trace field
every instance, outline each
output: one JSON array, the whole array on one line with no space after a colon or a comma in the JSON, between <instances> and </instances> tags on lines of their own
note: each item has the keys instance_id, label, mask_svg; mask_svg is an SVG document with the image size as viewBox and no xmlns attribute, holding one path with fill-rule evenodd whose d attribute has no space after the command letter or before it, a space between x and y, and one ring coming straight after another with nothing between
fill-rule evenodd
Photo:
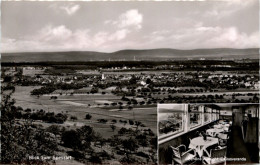
<instances>
[{"instance_id":1,"label":"field","mask_svg":"<svg viewBox=\"0 0 260 165\"><path fill-rule=\"evenodd\" d=\"M76 95L64 95L58 96L57 100L50 99L51 96L42 96L38 97L30 95L30 91L39 87L27 87L17 86L13 97L16 101L16 106L20 106L24 109L28 108L38 110L42 109L48 112L63 113L68 114L69 118L64 124L67 127L79 127L83 125L89 125L95 127L96 131L104 135L106 138L114 134L111 128L110 129L111 120L133 120L140 121L147 127L143 127L143 129L150 128L156 134L156 126L157 114L156 107L133 108L132 110L127 110L125 109L119 110L118 106L107 108L103 106L97 106L97 102L101 104L105 102L119 102L121 97L110 94L100 95L102 94ZM126 127L134 127L117 122L115 125L117 128ZM98 123L97 120L99 119L104 119L108 120L107 124ZM91 120L86 120L85 117L86 114L91 114L92 116ZM76 116L78 120L71 120L70 116ZM45 123L45 125L51 125L46 123Z\"/></svg>"}]
</instances>

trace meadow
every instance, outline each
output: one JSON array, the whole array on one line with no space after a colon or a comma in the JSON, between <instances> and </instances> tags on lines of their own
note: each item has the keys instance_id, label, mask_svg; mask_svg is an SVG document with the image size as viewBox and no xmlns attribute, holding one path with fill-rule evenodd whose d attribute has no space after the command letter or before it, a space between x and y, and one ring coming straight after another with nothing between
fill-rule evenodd
<instances>
[{"instance_id":1,"label":"meadow","mask_svg":"<svg viewBox=\"0 0 260 165\"><path fill-rule=\"evenodd\" d=\"M42 109L47 112L63 113L68 115L68 120L63 124L67 127L79 127L83 125L89 125L94 127L96 131L108 137L108 136L113 135L112 129L110 127L112 120L129 120L140 121L146 126L141 129L151 129L156 134L157 116L156 106L144 107L133 108L132 110L125 109L121 110L116 106L108 108L103 105L103 103L119 102L121 101L121 97L110 94L104 94L106 95L98 94L74 95L59 95L56 100L50 99L51 96L41 96L39 97L30 95L30 91L39 87L26 86L28 87L20 86L16 86L16 90L12 97L16 100L16 106L20 106L24 109L38 110ZM126 125L118 122L114 124L117 128L126 127L135 127L128 124ZM109 121L105 124L96 122L99 119L105 119ZM93 117L89 120L85 119L86 114L89 114ZM78 120L71 120L70 117L75 116ZM96 104L100 104L99 106Z\"/></svg>"}]
</instances>

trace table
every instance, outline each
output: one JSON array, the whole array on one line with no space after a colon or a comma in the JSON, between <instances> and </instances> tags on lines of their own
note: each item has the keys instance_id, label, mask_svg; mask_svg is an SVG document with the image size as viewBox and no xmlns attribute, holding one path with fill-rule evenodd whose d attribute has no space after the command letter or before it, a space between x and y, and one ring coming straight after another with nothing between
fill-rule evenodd
<instances>
[{"instance_id":1,"label":"table","mask_svg":"<svg viewBox=\"0 0 260 165\"><path fill-rule=\"evenodd\" d=\"M200 157L202 157L203 153L204 150L208 155L209 155L209 154L206 149L208 147L213 145L218 144L218 138L208 137L207 138L206 142L205 140L204 142L203 137L200 136L200 137L193 138L190 142L189 148L195 149L199 156Z\"/></svg>"},{"instance_id":2,"label":"table","mask_svg":"<svg viewBox=\"0 0 260 165\"><path fill-rule=\"evenodd\" d=\"M223 128L223 125L219 124L217 125L212 126L215 128Z\"/></svg>"},{"instance_id":3,"label":"table","mask_svg":"<svg viewBox=\"0 0 260 165\"><path fill-rule=\"evenodd\" d=\"M215 135L217 134L225 131L223 129L213 128L211 129L206 130L206 133L211 136L213 137L217 136Z\"/></svg>"}]
</instances>

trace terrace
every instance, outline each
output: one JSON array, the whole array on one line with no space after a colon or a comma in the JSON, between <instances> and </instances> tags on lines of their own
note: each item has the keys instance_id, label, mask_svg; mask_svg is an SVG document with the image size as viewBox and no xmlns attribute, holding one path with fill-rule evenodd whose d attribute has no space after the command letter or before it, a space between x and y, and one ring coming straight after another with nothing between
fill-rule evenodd
<instances>
[{"instance_id":1,"label":"terrace","mask_svg":"<svg viewBox=\"0 0 260 165\"><path fill-rule=\"evenodd\" d=\"M259 163L259 157L258 137L259 133L259 104L158 104L158 138L159 150L158 152L160 164L187 164L191 163L196 164L242 164Z\"/></svg>"}]
</instances>

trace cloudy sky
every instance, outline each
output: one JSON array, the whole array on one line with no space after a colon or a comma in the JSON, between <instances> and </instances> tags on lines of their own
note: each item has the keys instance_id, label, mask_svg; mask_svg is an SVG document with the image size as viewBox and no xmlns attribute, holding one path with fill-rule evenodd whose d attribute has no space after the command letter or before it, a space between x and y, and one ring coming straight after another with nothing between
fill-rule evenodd
<instances>
[{"instance_id":1,"label":"cloudy sky","mask_svg":"<svg viewBox=\"0 0 260 165\"><path fill-rule=\"evenodd\" d=\"M6 1L2 2L2 20L1 52L8 52L47 51L67 51L71 50L111 52L124 49L140 49L163 48L188 49L205 48L221 48L225 47L234 48L246 48L259 47L259 5L258 0L226 0L217 1L210 0L206 1L195 1L148 2L79 2L75 1L67 2L32 2Z\"/></svg>"}]
</instances>

